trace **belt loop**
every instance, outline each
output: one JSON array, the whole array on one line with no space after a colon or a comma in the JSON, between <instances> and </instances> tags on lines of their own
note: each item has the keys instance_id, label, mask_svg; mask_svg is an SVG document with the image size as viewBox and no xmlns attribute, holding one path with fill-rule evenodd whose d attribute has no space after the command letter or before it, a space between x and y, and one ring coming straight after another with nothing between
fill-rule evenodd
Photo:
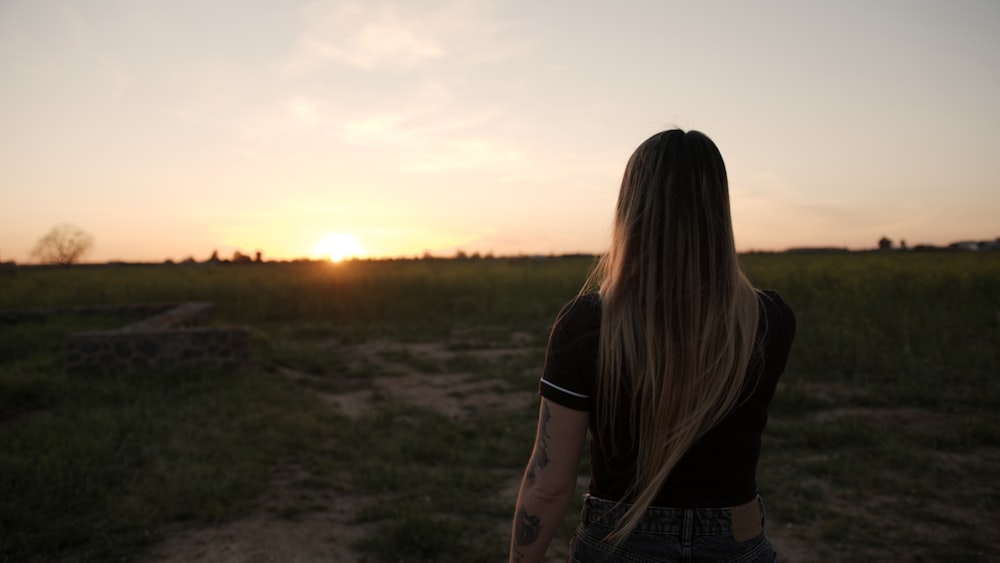
<instances>
[{"instance_id":1,"label":"belt loop","mask_svg":"<svg viewBox=\"0 0 1000 563\"><path fill-rule=\"evenodd\" d=\"M684 509L683 515L682 532L682 544L689 545L693 536L694 518L694 509Z\"/></svg>"}]
</instances>

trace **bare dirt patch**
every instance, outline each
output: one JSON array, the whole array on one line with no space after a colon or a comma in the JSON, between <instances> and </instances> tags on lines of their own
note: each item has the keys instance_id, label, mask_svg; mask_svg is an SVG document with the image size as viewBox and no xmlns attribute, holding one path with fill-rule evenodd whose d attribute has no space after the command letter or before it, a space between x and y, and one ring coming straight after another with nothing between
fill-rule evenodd
<instances>
[{"instance_id":1,"label":"bare dirt patch","mask_svg":"<svg viewBox=\"0 0 1000 563\"><path fill-rule=\"evenodd\" d=\"M431 409L454 419L465 419L471 416L503 412L520 408L536 398L534 390L512 390L500 381L484 379L468 371L427 373L405 362L386 359L385 354L389 352L401 354L417 363L440 366L455 358L459 353L450 349L445 342L423 343L404 343L380 340L348 348L344 353L356 364L364 363L377 366L390 375L373 376L370 388L348 393L334 394L322 394L322 399L330 403L348 417L355 418L370 413L376 396L387 396L413 405ZM485 362L496 361L502 358L530 353L531 348L491 348L466 350L460 352Z\"/></svg>"},{"instance_id":2,"label":"bare dirt patch","mask_svg":"<svg viewBox=\"0 0 1000 563\"><path fill-rule=\"evenodd\" d=\"M310 563L324 561L359 561L363 559L352 545L370 532L369 526L356 523L355 516L368 500L358 496L321 493L312 502L324 506L321 510L312 509L292 514L281 514L302 502L303 492L294 485L308 476L308 472L292 467L286 467L274 477L270 488L258 501L260 507L246 517L214 526L196 528L180 526L168 532L168 538L159 544L142 560L146 563L268 563L275 562Z\"/></svg>"},{"instance_id":3,"label":"bare dirt patch","mask_svg":"<svg viewBox=\"0 0 1000 563\"><path fill-rule=\"evenodd\" d=\"M283 508L301 501L302 491L293 484L302 478L293 468L285 468L283 475L277 475L268 492L258 502L259 508L244 518L213 526L197 528L178 526L143 559L144 563L210 562L215 563L303 563L362 561L366 559L352 546L372 532L369 526L356 523L356 515L368 500L347 494L319 493L314 506L293 515L282 515ZM469 371L425 373L406 362L386 359L385 352L399 352L415 361L442 366L461 353L486 363L533 352L530 335L514 333L510 340L515 347L452 350L446 342L406 343L384 340L337 346L353 366L367 365L376 367L381 375L373 375L365 388L343 392L324 390L325 378L287 367L278 369L281 375L299 383L331 408L350 418L356 419L372 412L375 402L385 397L437 411L449 417L461 420L478 414L503 412L522 408L538 397L533 390L513 390L502 381L485 378ZM566 549L555 547L551 561L565 560ZM512 491L505 489L503 501L512 502L518 487L514 482ZM498 521L499 532L506 535L509 524Z\"/></svg>"},{"instance_id":4,"label":"bare dirt patch","mask_svg":"<svg viewBox=\"0 0 1000 563\"><path fill-rule=\"evenodd\" d=\"M356 509L348 504L339 511L309 514L296 519L280 520L264 514L251 516L222 526L180 532L158 545L145 561L149 563L187 563L194 562L217 563L309 563L325 561L360 561L360 555L350 546L364 534L358 527L347 523Z\"/></svg>"}]
</instances>

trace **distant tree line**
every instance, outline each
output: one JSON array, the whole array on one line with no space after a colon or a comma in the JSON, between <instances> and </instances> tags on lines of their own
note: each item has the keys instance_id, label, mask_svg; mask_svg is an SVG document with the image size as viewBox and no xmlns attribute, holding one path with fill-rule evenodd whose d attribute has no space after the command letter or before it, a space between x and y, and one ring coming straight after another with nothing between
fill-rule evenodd
<instances>
[{"instance_id":1,"label":"distant tree line","mask_svg":"<svg viewBox=\"0 0 1000 563\"><path fill-rule=\"evenodd\" d=\"M31 253L32 258L43 264L69 265L78 263L94 246L94 240L91 235L78 227L64 222L54 227L38 240ZM938 246L923 244L909 246L904 238L900 240L898 246L886 235L878 240L877 247L878 251L1000 251L1000 237L994 240L954 242L946 246ZM488 260L496 258L492 252L481 254L477 252L469 253L459 248L452 256L434 256L429 249L416 259L425 260ZM263 253L258 250L251 256L236 250L231 259L221 259L216 249L205 263L263 263ZM841 247L795 247L783 251L790 253L849 252L849 249ZM515 258L542 258L542 255L519 255ZM185 264L198 263L194 258L190 257L180 262ZM16 265L12 260L2 264L12 268ZM591 256L586 254L567 254L561 256ZM168 258L164 263L173 264ZM750 254L759 253L751 250ZM304 259L294 261L310 261Z\"/></svg>"},{"instance_id":2,"label":"distant tree line","mask_svg":"<svg viewBox=\"0 0 1000 563\"><path fill-rule=\"evenodd\" d=\"M917 251L993 251L1000 250L1000 237L993 240L976 241L972 240L954 242L942 247L928 244L919 244L911 247L907 243L905 239L901 239L898 246L894 246L893 240L884 235L878 242L878 251L906 251L910 250Z\"/></svg>"}]
</instances>

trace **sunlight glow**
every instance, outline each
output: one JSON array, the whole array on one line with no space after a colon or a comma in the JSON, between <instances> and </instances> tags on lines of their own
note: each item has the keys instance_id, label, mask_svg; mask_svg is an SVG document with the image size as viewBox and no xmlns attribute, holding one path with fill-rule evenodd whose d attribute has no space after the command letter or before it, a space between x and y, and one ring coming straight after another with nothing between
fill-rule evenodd
<instances>
[{"instance_id":1,"label":"sunlight glow","mask_svg":"<svg viewBox=\"0 0 1000 563\"><path fill-rule=\"evenodd\" d=\"M345 233L329 233L317 242L313 250L314 257L320 257L327 258L334 263L343 261L344 259L357 257L366 253L358 241L353 235Z\"/></svg>"}]
</instances>

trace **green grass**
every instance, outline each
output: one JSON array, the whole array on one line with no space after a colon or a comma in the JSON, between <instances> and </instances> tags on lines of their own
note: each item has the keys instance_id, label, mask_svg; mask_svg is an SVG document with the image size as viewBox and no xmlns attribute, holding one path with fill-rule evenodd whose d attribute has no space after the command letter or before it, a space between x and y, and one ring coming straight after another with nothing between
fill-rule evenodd
<instances>
[{"instance_id":1,"label":"green grass","mask_svg":"<svg viewBox=\"0 0 1000 563\"><path fill-rule=\"evenodd\" d=\"M523 437L532 433L531 417L522 411L518 417L500 416L477 418L473 424L461 423L431 411L388 401L378 406L375 414L357 421L353 432L358 457L350 461L356 469L356 484L366 493L376 495L377 501L363 510L359 517L363 521L379 522L387 535L380 534L361 544L379 559L394 560L409 552L417 560L450 561L495 561L503 556L507 541L496 534L497 521L509 518L511 508L494 495L518 468L527 452Z\"/></svg>"},{"instance_id":2,"label":"green grass","mask_svg":"<svg viewBox=\"0 0 1000 563\"><path fill-rule=\"evenodd\" d=\"M324 438L333 417L317 408L303 410L304 397L257 370L237 375L211 372L153 374L139 378L127 375L56 379L52 398L41 408L5 419L0 455L2 556L13 561L44 560L69 552L82 559L111 560L133 552L157 537L157 527L170 522L194 519L213 522L236 514L267 486L276 461L316 448L305 437Z\"/></svg>"},{"instance_id":3,"label":"green grass","mask_svg":"<svg viewBox=\"0 0 1000 563\"><path fill-rule=\"evenodd\" d=\"M356 546L372 561L499 561L507 548L504 526L514 506L509 491L528 459L538 405L513 403L508 412L483 412L456 419L384 394L372 383L397 367L428 376L460 374L458 381L486 382L497 393L535 390L547 333L560 306L578 291L592 260L576 258L552 260L423 261L149 267L20 269L0 279L0 307L45 307L81 304L206 300L218 304L217 322L248 325L253 331L254 367L236 375L207 371L69 376L62 372L61 341L72 332L120 327L127 318L70 316L0 324L0 561L97 561L137 559L177 525L208 526L264 509L278 518L297 519L346 494L364 499L355 521L373 531ZM789 365L773 403L758 475L774 537L802 561L992 560L998 553L1000 446L1000 253L872 253L833 255L754 255L742 257L747 274L756 285L778 289L796 311L799 328ZM373 407L353 420L338 414L316 394L372 391ZM290 467L297 475L277 503L263 500ZM395 343L371 359L350 352L375 341ZM406 345L440 341L445 354L428 358ZM580 504L576 503L557 541L566 542Z\"/></svg>"}]
</instances>

